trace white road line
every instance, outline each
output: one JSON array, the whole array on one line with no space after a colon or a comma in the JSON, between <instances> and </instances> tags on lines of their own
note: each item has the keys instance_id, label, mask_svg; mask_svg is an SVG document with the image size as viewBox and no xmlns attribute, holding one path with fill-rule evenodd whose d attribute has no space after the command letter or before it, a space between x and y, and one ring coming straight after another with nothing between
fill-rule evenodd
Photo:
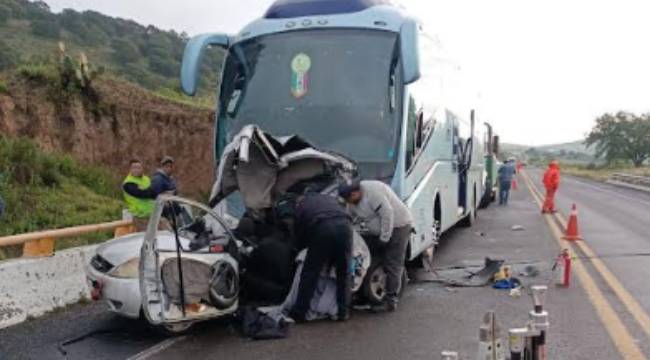
<instances>
[{"instance_id":1,"label":"white road line","mask_svg":"<svg viewBox=\"0 0 650 360\"><path fill-rule=\"evenodd\" d=\"M170 338L159 343L135 355L128 358L127 360L144 360L150 358L150 357L159 353L179 342L185 340L187 336L180 336L176 337Z\"/></svg>"}]
</instances>

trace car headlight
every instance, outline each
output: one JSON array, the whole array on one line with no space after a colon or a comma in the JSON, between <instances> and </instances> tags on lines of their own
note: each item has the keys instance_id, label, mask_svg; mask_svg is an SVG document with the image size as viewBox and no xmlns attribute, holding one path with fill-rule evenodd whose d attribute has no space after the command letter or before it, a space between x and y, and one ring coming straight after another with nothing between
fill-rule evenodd
<instances>
[{"instance_id":1,"label":"car headlight","mask_svg":"<svg viewBox=\"0 0 650 360\"><path fill-rule=\"evenodd\" d=\"M128 279L139 278L139 264L140 258L133 258L129 260L114 268L109 274L110 276L120 278Z\"/></svg>"}]
</instances>

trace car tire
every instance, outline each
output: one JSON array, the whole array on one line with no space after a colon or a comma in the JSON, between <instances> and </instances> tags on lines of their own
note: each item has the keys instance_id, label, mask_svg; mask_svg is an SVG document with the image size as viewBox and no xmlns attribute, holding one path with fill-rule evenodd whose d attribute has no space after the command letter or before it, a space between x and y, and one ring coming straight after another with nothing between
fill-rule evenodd
<instances>
[{"instance_id":1,"label":"car tire","mask_svg":"<svg viewBox=\"0 0 650 360\"><path fill-rule=\"evenodd\" d=\"M236 269L229 262L223 261L219 261L213 265L213 274L210 283L210 289L209 293L210 297L210 301L213 306L220 310L224 310L233 306L238 299L240 290L239 285L239 277Z\"/></svg>"},{"instance_id":2,"label":"car tire","mask_svg":"<svg viewBox=\"0 0 650 360\"><path fill-rule=\"evenodd\" d=\"M383 261L373 260L367 272L362 285L361 291L366 301L373 305L381 304L384 300L386 296L386 274L384 268ZM405 290L408 279L406 268L402 275L401 286L397 294L401 296Z\"/></svg>"},{"instance_id":3,"label":"car tire","mask_svg":"<svg viewBox=\"0 0 650 360\"><path fill-rule=\"evenodd\" d=\"M181 322L183 323L168 324L160 325L157 329L165 335L172 336L177 336L185 334L189 332L195 323L193 322Z\"/></svg>"}]
</instances>

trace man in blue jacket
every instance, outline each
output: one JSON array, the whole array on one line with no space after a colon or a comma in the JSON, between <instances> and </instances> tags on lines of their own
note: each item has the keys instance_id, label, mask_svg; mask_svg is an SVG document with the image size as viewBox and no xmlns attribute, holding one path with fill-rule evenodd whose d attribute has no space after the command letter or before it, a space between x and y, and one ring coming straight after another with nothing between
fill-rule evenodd
<instances>
[{"instance_id":1,"label":"man in blue jacket","mask_svg":"<svg viewBox=\"0 0 650 360\"><path fill-rule=\"evenodd\" d=\"M167 193L176 195L178 191L176 181L173 177L174 170L174 159L169 156L165 156L161 162L161 168L156 171L152 176L151 181L151 189L155 194L157 196L163 193Z\"/></svg>"},{"instance_id":2,"label":"man in blue jacket","mask_svg":"<svg viewBox=\"0 0 650 360\"><path fill-rule=\"evenodd\" d=\"M515 165L515 159L510 157L507 162L500 167L498 171L499 193L499 205L508 205L509 195L513 178L516 172Z\"/></svg>"}]
</instances>

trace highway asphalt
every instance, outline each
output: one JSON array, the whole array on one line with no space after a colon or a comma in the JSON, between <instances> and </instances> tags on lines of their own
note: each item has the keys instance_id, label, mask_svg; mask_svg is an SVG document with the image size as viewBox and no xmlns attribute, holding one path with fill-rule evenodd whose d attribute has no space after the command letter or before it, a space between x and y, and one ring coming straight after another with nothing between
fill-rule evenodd
<instances>
[{"instance_id":1,"label":"highway asphalt","mask_svg":"<svg viewBox=\"0 0 650 360\"><path fill-rule=\"evenodd\" d=\"M129 358L172 359L338 359L439 359L442 350L457 350L463 359L475 359L478 348L478 330L483 314L490 310L495 310L504 336L507 328L524 326L533 304L526 293L520 298L510 297L507 292L490 288L455 288L425 281L431 275L420 273L412 279L396 313L372 314L356 310L348 323L322 322L293 326L288 339L258 342L243 339L231 324L224 321L203 323L183 338L166 338L140 322L122 319L106 312L101 304L81 305L0 331L0 359L125 359ZM551 325L548 337L548 359L643 359L650 356L649 338L637 318L650 310L650 294L646 288L650 269L647 257L633 254L650 253L650 195L564 177L558 199L559 206L567 214L571 202L579 203L581 231L587 242L618 281L640 305L641 313L628 310L631 302L621 300L616 292L578 246L560 242L550 225L550 218L539 214L539 206L522 177L508 207L494 205L480 212L477 224L471 229L456 228L445 234L437 251L434 266L442 273L466 273L464 267L480 264L485 257L504 259L518 269L529 263L541 271L537 277L519 277L525 285L549 284L552 277L550 268L561 247L573 246L586 272L573 278L573 284L567 289L550 286L547 302ZM57 349L57 344L90 331L107 329L112 331L94 335L66 347L67 356ZM617 334L607 322L613 314L619 318L624 331ZM540 173L532 170L527 173L537 184ZM522 225L523 231L512 231L513 225ZM630 357L636 348L642 356ZM624 340L627 333L633 345ZM584 285L594 283L595 289Z\"/></svg>"}]
</instances>

